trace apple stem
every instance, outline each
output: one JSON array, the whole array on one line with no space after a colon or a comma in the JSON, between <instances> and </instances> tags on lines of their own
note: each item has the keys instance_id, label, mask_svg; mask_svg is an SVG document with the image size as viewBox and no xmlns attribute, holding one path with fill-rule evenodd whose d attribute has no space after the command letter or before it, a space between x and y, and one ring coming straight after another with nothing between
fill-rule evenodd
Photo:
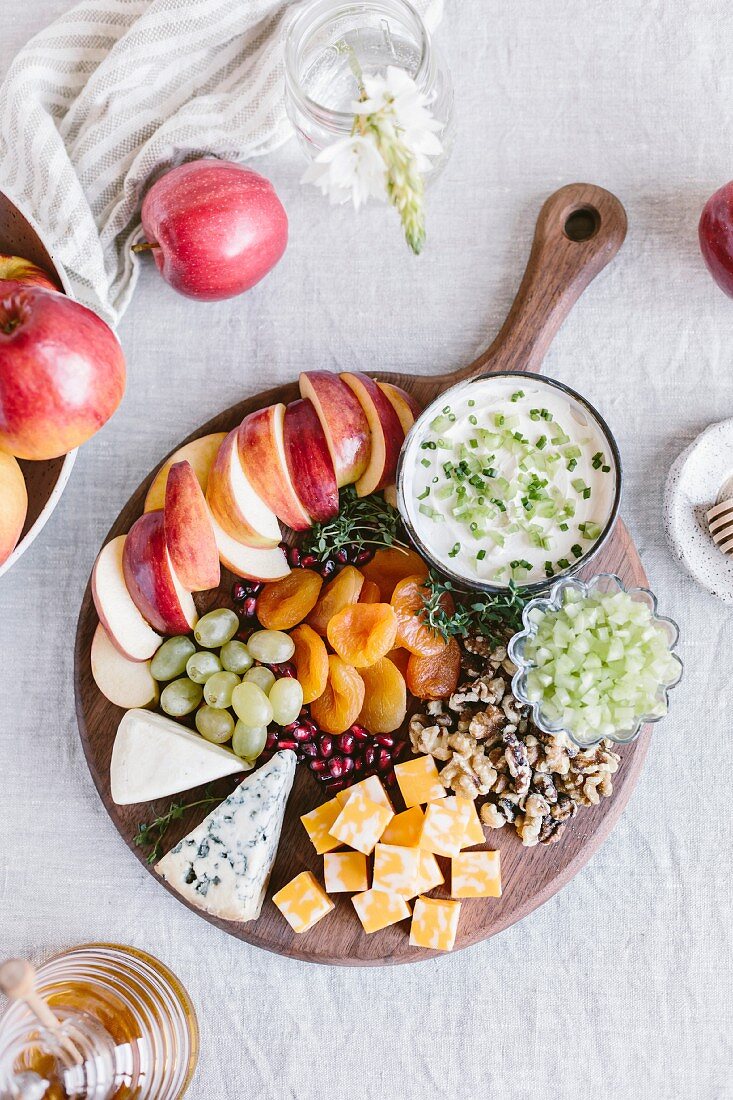
<instances>
[{"instance_id":1,"label":"apple stem","mask_svg":"<svg viewBox=\"0 0 733 1100\"><path fill-rule=\"evenodd\" d=\"M155 242L149 242L145 241L132 245L131 249L134 253L138 253L154 249L160 246Z\"/></svg>"}]
</instances>

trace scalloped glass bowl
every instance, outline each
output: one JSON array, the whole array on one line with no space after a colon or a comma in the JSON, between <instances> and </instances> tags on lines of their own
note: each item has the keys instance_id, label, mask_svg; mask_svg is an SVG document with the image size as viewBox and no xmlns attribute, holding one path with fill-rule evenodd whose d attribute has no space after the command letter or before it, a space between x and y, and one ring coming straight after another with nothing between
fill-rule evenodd
<instances>
[{"instance_id":1,"label":"scalloped glass bowl","mask_svg":"<svg viewBox=\"0 0 733 1100\"><path fill-rule=\"evenodd\" d=\"M571 577L562 578L553 585L546 596L531 600L524 608L522 616L524 629L513 636L508 646L508 655L517 667L512 683L513 693L520 702L530 707L534 724L544 732L553 734L563 732L583 749L599 743L601 737L586 741L579 739L561 723L547 720L542 713L542 704L528 699L526 684L528 670L534 666L525 657L525 646L528 639L536 635L539 620L536 612L557 611L561 607L566 590L572 589L585 596L598 592L602 593L627 592L636 601L646 604L650 609L653 621L666 635L669 649L678 667L678 675L670 684L658 686L656 701L664 704L666 713L669 691L679 683L682 676L683 666L679 656L672 652L679 639L679 628L673 620L658 614L656 597L649 589L637 587L627 588L618 576L610 574L598 574L587 582ZM617 744L627 744L636 739L644 725L657 722L665 714L643 715L636 716L631 727L606 737Z\"/></svg>"}]
</instances>

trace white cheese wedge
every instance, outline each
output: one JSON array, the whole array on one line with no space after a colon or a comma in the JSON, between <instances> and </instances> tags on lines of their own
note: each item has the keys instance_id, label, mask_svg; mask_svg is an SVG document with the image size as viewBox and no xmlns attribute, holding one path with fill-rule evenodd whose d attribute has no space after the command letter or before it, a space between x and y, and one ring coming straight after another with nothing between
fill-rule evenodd
<instances>
[{"instance_id":1,"label":"white cheese wedge","mask_svg":"<svg viewBox=\"0 0 733 1100\"><path fill-rule=\"evenodd\" d=\"M280 752L240 784L233 793L196 828L184 838L156 865L155 870L187 901L203 911L226 920L247 922L259 916L277 851L287 801L295 776L296 756L291 750Z\"/></svg>"},{"instance_id":2,"label":"white cheese wedge","mask_svg":"<svg viewBox=\"0 0 733 1100\"><path fill-rule=\"evenodd\" d=\"M207 741L196 733L167 717L147 710L131 709L125 713L118 727L110 765L111 794L115 804L124 805L144 802L181 792L226 776L249 770L251 766L230 751Z\"/></svg>"}]
</instances>

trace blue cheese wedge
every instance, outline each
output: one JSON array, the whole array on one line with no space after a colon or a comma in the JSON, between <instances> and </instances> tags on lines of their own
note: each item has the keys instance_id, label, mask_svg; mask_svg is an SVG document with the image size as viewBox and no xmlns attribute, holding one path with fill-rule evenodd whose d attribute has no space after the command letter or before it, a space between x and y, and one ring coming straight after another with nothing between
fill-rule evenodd
<instances>
[{"instance_id":1,"label":"blue cheese wedge","mask_svg":"<svg viewBox=\"0 0 733 1100\"><path fill-rule=\"evenodd\" d=\"M145 802L177 793L237 773L250 770L252 766L228 750L207 741L196 733L167 717L147 710L131 709L125 713L119 725L113 749L110 767L110 781L112 798L117 805L124 805Z\"/></svg>"},{"instance_id":2,"label":"blue cheese wedge","mask_svg":"<svg viewBox=\"0 0 733 1100\"><path fill-rule=\"evenodd\" d=\"M253 774L245 779L225 801L207 816L201 824L184 838L156 865L155 869L186 901L205 912L223 919L243 922L255 920L259 915L276 855L287 801L295 776L296 758L292 750L280 751Z\"/></svg>"}]
</instances>

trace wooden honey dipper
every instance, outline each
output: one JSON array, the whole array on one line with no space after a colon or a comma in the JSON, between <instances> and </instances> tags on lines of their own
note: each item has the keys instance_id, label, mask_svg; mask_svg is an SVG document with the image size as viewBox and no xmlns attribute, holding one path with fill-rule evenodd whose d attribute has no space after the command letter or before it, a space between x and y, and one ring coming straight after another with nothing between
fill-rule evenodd
<instances>
[{"instance_id":1,"label":"wooden honey dipper","mask_svg":"<svg viewBox=\"0 0 733 1100\"><path fill-rule=\"evenodd\" d=\"M733 555L733 498L729 497L708 510L706 516L711 536L717 547L725 554L731 556Z\"/></svg>"},{"instance_id":2,"label":"wooden honey dipper","mask_svg":"<svg viewBox=\"0 0 733 1100\"><path fill-rule=\"evenodd\" d=\"M0 990L12 1001L21 1001L25 1003L43 1027L54 1034L55 1038L76 1066L83 1064L84 1058L72 1040L62 1028L62 1023L45 1000L39 994L36 987L36 972L30 961L19 959L9 959L0 965Z\"/></svg>"}]
</instances>

